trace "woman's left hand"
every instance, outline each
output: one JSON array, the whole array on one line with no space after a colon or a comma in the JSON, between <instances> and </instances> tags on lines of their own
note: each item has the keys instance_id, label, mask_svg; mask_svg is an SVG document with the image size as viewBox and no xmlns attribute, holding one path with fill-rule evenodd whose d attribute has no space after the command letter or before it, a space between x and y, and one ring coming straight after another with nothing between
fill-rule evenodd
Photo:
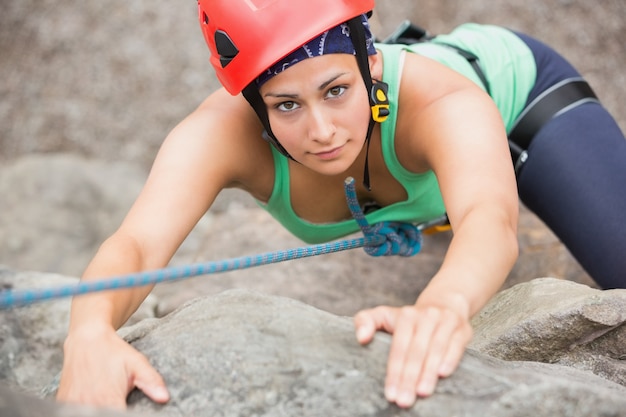
<instances>
[{"instance_id":1,"label":"woman's left hand","mask_svg":"<svg viewBox=\"0 0 626 417\"><path fill-rule=\"evenodd\" d=\"M377 330L382 330L393 335L388 361L385 385L385 398L403 408L412 406L418 396L426 397L432 394L440 377L447 377L455 371L472 336L472 330L467 312L456 311L455 307L436 305L420 305L419 301L415 306L395 307L382 306L359 312L354 319L358 341L362 344L367 344L372 340Z\"/></svg>"}]
</instances>

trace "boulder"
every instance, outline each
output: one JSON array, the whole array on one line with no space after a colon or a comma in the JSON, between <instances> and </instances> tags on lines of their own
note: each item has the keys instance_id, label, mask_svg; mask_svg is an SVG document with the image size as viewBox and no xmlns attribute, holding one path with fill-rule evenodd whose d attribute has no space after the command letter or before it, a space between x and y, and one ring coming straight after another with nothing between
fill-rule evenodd
<instances>
[{"instance_id":1,"label":"boulder","mask_svg":"<svg viewBox=\"0 0 626 417\"><path fill-rule=\"evenodd\" d=\"M114 417L151 417L146 414L141 414L129 411L125 411L127 412L102 409L98 409L90 407L66 404L60 404L55 402L51 399L42 399L19 392L0 383L0 416L7 417Z\"/></svg>"},{"instance_id":2,"label":"boulder","mask_svg":"<svg viewBox=\"0 0 626 417\"><path fill-rule=\"evenodd\" d=\"M24 392L37 395L61 371L63 355L62 348L68 327L70 311L70 299L66 298L13 309L0 310L0 382ZM76 284L78 279L55 274L32 272L16 272L0 265L0 288L4 290L11 289L30 289L63 286ZM129 325L154 316L156 305L156 297L150 296L128 322Z\"/></svg>"},{"instance_id":3,"label":"boulder","mask_svg":"<svg viewBox=\"0 0 626 417\"><path fill-rule=\"evenodd\" d=\"M165 406L154 405L138 391L130 395L129 403L132 410L148 411L171 416L203 415L210 416L271 416L275 415L340 416L418 415L439 416L461 415L468 416L555 416L618 415L626 409L626 388L591 374L569 367L531 362L506 362L469 350L455 375L441 381L433 397L421 400L409 411L402 411L383 398L383 383L390 337L380 333L368 347L362 347L355 341L352 319L330 314L294 300L242 290L231 290L214 297L196 299L164 318L141 322L128 332L127 340L151 359L153 364L163 375L171 390L172 400Z\"/></svg>"},{"instance_id":4,"label":"boulder","mask_svg":"<svg viewBox=\"0 0 626 417\"><path fill-rule=\"evenodd\" d=\"M409 411L401 411L383 398L383 384L390 337L380 333L372 344L363 348L356 342L351 319L330 314L294 300L242 290L231 290L214 297L196 299L163 319L142 322L129 331L126 339L151 359L153 364L163 375L171 390L172 400L165 406L154 405L138 391L130 395L130 409L173 416L201 415L214 416L285 415L381 416L406 415L451 416L509 416L530 415L537 416L618 415L626 409L626 388L588 373L568 367L530 362L509 362L491 358L475 351L469 351L455 374L441 382L432 398L421 400Z\"/></svg>"},{"instance_id":5,"label":"boulder","mask_svg":"<svg viewBox=\"0 0 626 417\"><path fill-rule=\"evenodd\" d=\"M514 361L535 361L567 365L592 372L602 377L626 386L626 290L599 291L576 283L547 278L538 279L513 287L498 294L490 302L473 320L475 334L471 347L493 357Z\"/></svg>"},{"instance_id":6,"label":"boulder","mask_svg":"<svg viewBox=\"0 0 626 417\"><path fill-rule=\"evenodd\" d=\"M4 164L0 167L0 227L0 264L6 264L16 269L58 273L71 276L79 276L100 245L119 225L125 214L142 187L145 177L142 171L130 164L121 162L111 163L90 159L74 154L56 154L52 155L28 155Z\"/></svg>"},{"instance_id":7,"label":"boulder","mask_svg":"<svg viewBox=\"0 0 626 417\"><path fill-rule=\"evenodd\" d=\"M401 410L383 399L383 384L390 337L380 332L369 346L363 347L356 342L352 321L349 317L332 314L293 299L241 289L225 291L217 295L194 299L163 318L146 318L121 330L126 340L147 356L168 384L173 399L166 405L155 405L137 390L128 397L129 412L145 416L288 416L292 415L375 416L415 415L442 416L586 416L591 415L624 416L626 408L626 387L608 373L595 375L574 360L587 357L572 355L569 363L541 363L542 355L528 353L522 360L505 360L491 356L489 345L482 342L500 337L500 343L534 345L539 348L523 350L529 352L545 352L539 347L549 344L554 353L552 357L562 357L568 346L551 342L560 334L575 334L581 327L573 317L580 313L566 303L554 308L554 317L547 313L533 316L533 311L558 304L556 300L571 300L597 322L595 333L603 335L592 340L583 334L578 341L590 339L590 344L580 343L592 354L608 357L609 353L623 349L622 327L618 325L626 290L601 291L558 280L538 279L501 292L474 320L475 340L454 375L441 381L433 397L419 400L411 410ZM5 327L18 324L12 334L29 335L54 331L47 321L62 321L51 310L28 320L35 308L57 309L61 301L0 312ZM59 357L43 352L28 358L32 369L39 369L46 395L51 398L55 389L48 370L60 370ZM517 322L523 321L524 305L538 329L542 320L560 324L527 339L513 338ZM0 405L8 404L23 415L41 405L36 398L13 396L0 389ZM0 381L16 391L26 391L19 376L25 370L16 366L13 378L5 372ZM111 416L104 411L87 409L90 414L66 414L67 407L48 402L49 408L64 416ZM26 351L41 343L41 339L30 339L12 352ZM619 360L613 376L623 372ZM44 349L59 351L60 347L48 344ZM46 339L63 337L48 333ZM610 309L618 309L613 317ZM515 352L513 345L506 352Z\"/></svg>"}]
</instances>

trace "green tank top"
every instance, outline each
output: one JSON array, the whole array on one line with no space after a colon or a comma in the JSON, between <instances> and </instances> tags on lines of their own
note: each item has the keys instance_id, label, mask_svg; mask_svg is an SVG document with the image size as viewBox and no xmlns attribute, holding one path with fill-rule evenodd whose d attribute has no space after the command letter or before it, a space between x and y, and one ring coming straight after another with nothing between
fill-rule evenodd
<instances>
[{"instance_id":1,"label":"green tank top","mask_svg":"<svg viewBox=\"0 0 626 417\"><path fill-rule=\"evenodd\" d=\"M510 30L495 26L468 23L458 27L449 34L438 36L431 41L408 46L398 45L389 45L394 49L398 47L428 57L453 69L471 80L484 89L483 84L472 67L465 58L452 48L445 45L453 45L467 51L471 52L479 58L479 63L490 85L490 95L500 112L508 134L518 117L524 109L528 96L536 81L536 66L533 54L529 47L517 36ZM387 49L387 45L378 45L383 52Z\"/></svg>"},{"instance_id":2,"label":"green tank top","mask_svg":"<svg viewBox=\"0 0 626 417\"><path fill-rule=\"evenodd\" d=\"M391 174L406 189L407 200L384 207L365 215L370 224L386 221L411 222L417 224L437 218L445 214L445 209L435 174L431 171L418 174L410 172L399 163L394 144L397 113L398 94L404 51L422 54L446 65L481 85L480 80L469 63L453 49L437 43L453 44L479 55L482 67L489 81L494 100L502 113L508 130L523 109L526 98L535 80L535 68L532 54L523 42L510 31L494 27L469 24L460 27L449 35L441 36L431 42L412 45L396 45L376 44L383 57L383 79L389 86L390 116L381 125L381 140L383 157ZM272 193L267 203L257 202L288 230L307 243L321 243L331 241L359 231L357 223L353 219L331 223L312 223L298 217L291 204L289 181L288 159L272 147L275 170L275 179Z\"/></svg>"}]
</instances>

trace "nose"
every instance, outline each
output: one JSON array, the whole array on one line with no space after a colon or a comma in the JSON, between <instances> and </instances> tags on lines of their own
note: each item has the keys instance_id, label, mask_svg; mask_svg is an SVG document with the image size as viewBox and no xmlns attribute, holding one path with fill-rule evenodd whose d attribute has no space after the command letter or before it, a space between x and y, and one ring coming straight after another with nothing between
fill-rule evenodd
<instances>
[{"instance_id":1,"label":"nose","mask_svg":"<svg viewBox=\"0 0 626 417\"><path fill-rule=\"evenodd\" d=\"M309 114L309 139L322 143L330 143L332 140L336 132L336 127L333 120L332 112L327 109L317 108L311 108Z\"/></svg>"}]
</instances>

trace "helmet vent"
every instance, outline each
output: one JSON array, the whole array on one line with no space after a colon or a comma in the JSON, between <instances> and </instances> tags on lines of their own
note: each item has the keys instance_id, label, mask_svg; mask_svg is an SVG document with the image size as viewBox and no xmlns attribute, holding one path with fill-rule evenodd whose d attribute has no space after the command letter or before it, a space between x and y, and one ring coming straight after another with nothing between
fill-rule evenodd
<instances>
[{"instance_id":1,"label":"helmet vent","mask_svg":"<svg viewBox=\"0 0 626 417\"><path fill-rule=\"evenodd\" d=\"M221 30L217 30L215 33L215 42L217 51L220 56L220 63L224 69L235 57L239 52L239 51L229 36L225 32Z\"/></svg>"}]
</instances>

